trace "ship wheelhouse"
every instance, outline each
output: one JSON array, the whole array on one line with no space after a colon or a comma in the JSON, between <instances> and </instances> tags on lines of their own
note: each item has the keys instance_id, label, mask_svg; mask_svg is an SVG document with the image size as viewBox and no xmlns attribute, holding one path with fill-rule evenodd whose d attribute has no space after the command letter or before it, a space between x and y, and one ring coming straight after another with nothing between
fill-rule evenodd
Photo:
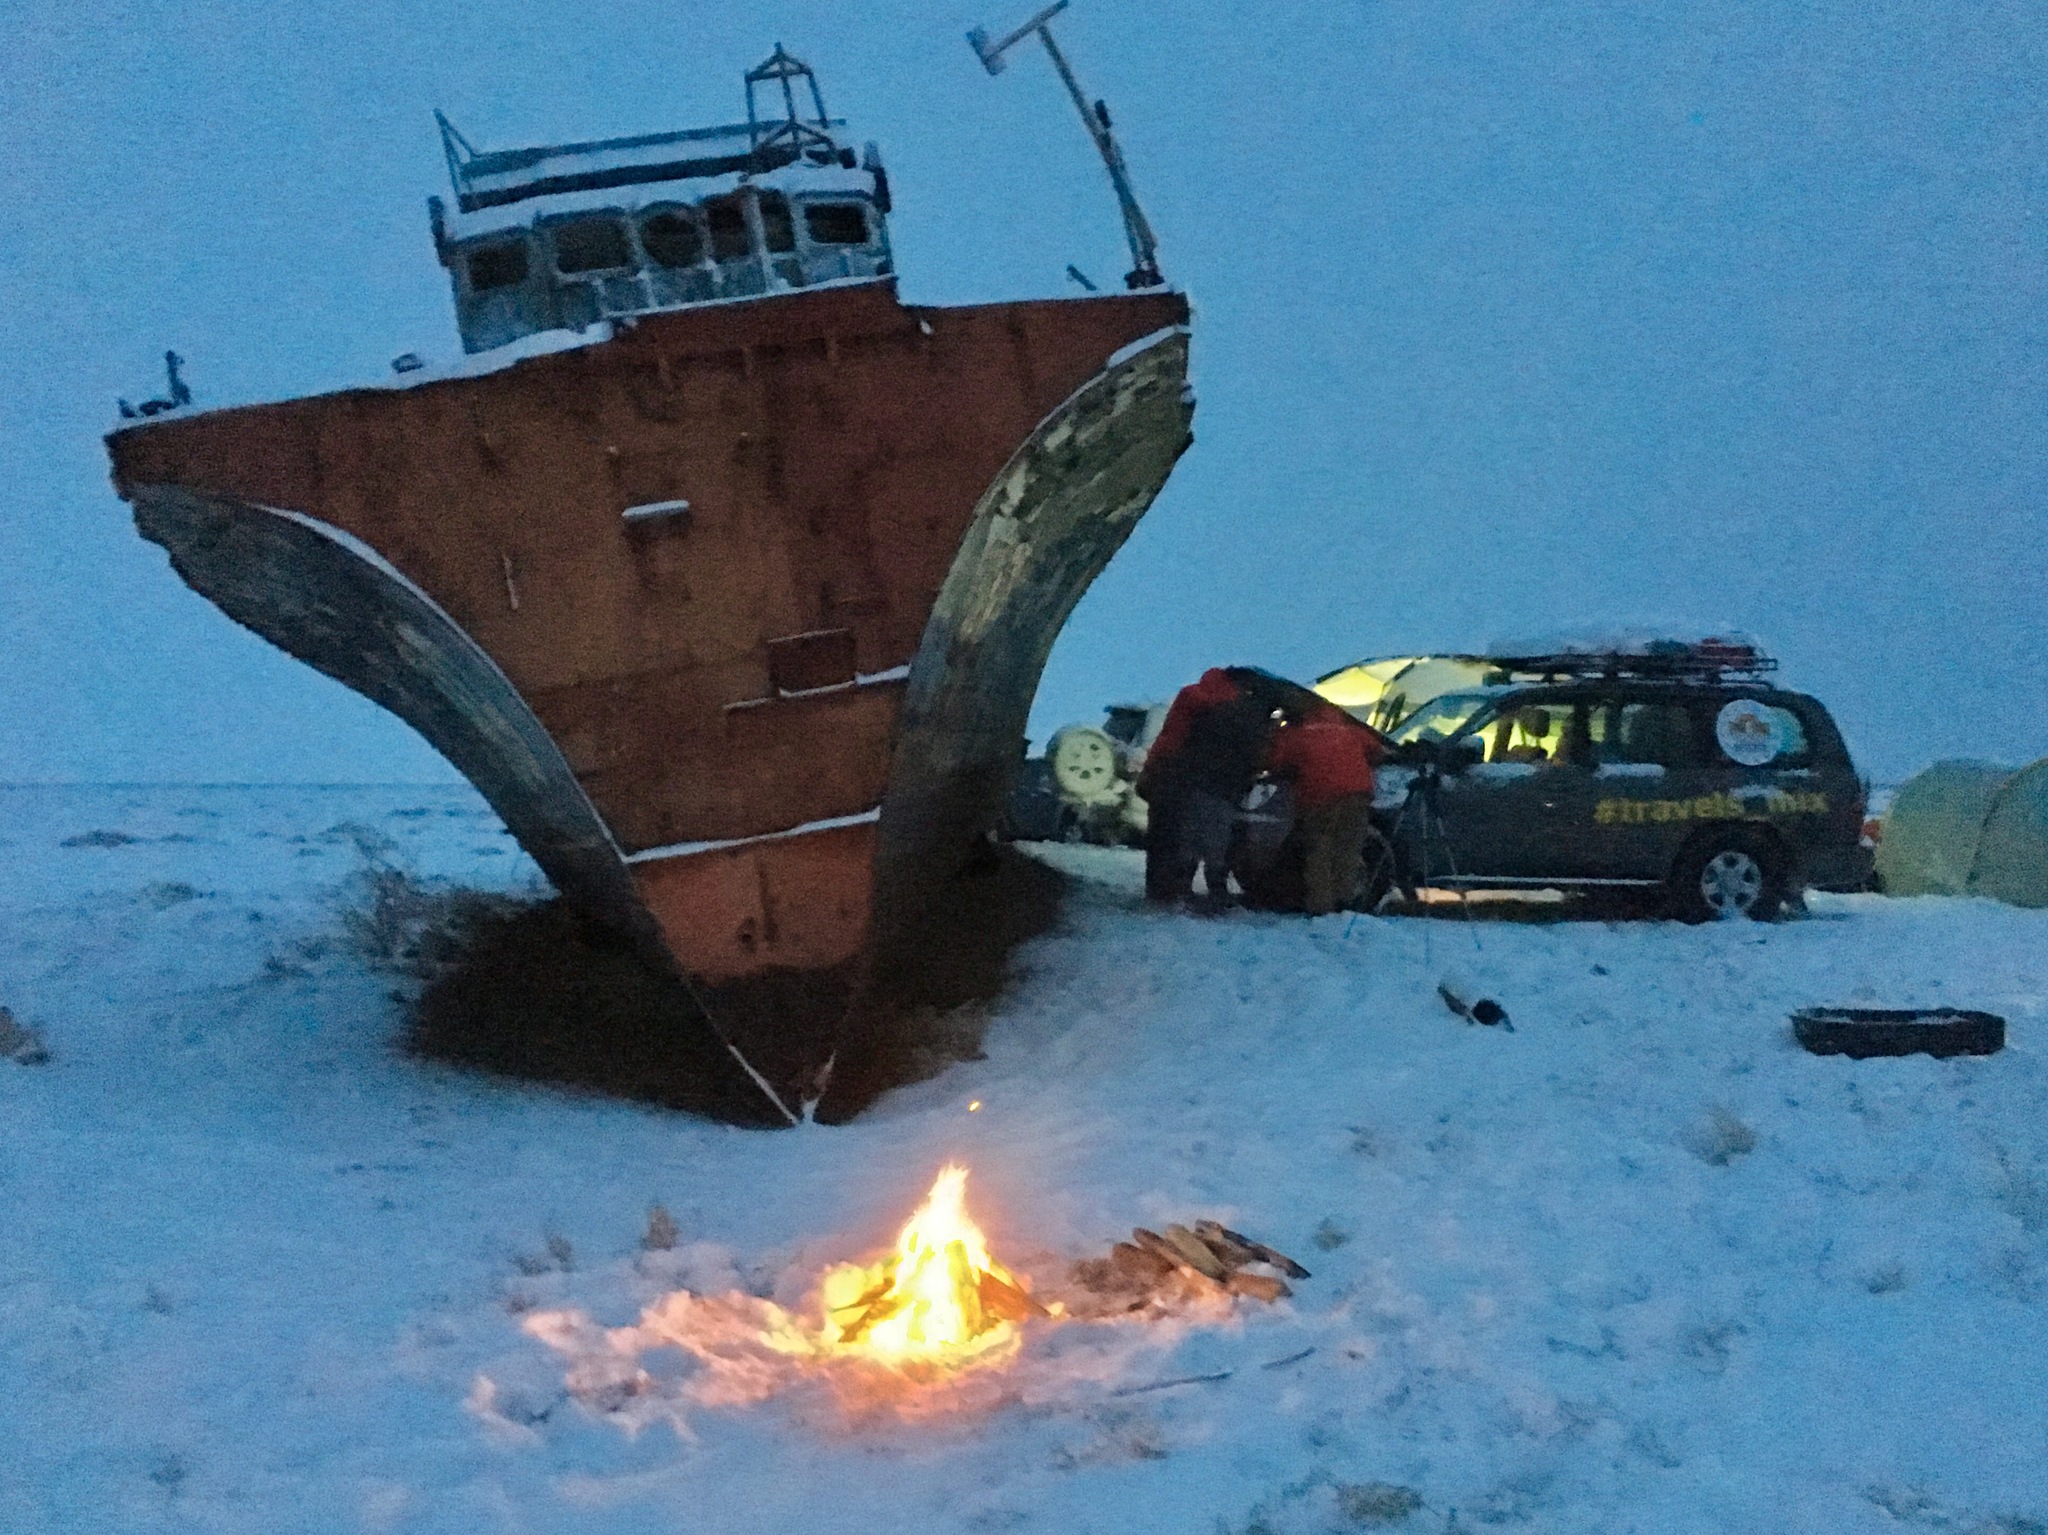
<instances>
[{"instance_id":1,"label":"ship wheelhouse","mask_svg":"<svg viewBox=\"0 0 2048 1535\"><path fill-rule=\"evenodd\" d=\"M437 254L449 272L465 351L484 352L534 333L714 301L747 298L893 273L887 233L888 181L874 144L857 158L838 120L829 118L809 68L780 49L748 76L749 120L730 126L527 149L479 152L443 117L441 127L456 204L429 201ZM756 95L765 86L781 97L781 115L763 119ZM802 111L798 84L807 86L813 112Z\"/></svg>"}]
</instances>

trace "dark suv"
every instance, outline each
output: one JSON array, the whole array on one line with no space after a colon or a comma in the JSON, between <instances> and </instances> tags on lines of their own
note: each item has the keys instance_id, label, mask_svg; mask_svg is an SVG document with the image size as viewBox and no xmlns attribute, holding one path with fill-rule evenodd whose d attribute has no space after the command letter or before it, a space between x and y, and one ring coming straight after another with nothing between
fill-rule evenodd
<instances>
[{"instance_id":1,"label":"dark suv","mask_svg":"<svg viewBox=\"0 0 2048 1535\"><path fill-rule=\"evenodd\" d=\"M1766 684L1767 658L1569 656L1507 660L1487 686L1437 697L1394 730L1395 756L1382 771L1376 815L1395 852L1396 877L1404 886L1657 890L1680 917L1770 916L1803 889L1856 890L1867 886L1872 856L1861 840L1865 793L1835 724L1817 700Z\"/></svg>"}]
</instances>

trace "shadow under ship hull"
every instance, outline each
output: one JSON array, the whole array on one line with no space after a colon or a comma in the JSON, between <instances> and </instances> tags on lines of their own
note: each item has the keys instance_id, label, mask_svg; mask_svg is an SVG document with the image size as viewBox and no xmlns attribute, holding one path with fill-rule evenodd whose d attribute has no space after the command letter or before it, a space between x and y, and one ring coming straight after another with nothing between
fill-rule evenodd
<instances>
[{"instance_id":1,"label":"shadow under ship hull","mask_svg":"<svg viewBox=\"0 0 2048 1535\"><path fill-rule=\"evenodd\" d=\"M110 437L116 486L186 582L254 632L400 715L472 781L568 902L660 962L713 989L790 972L848 976L848 993L920 960L920 938L998 819L1045 657L1078 599L1122 544L1191 440L1186 299L1164 292L954 308L909 308L886 279L644 316L610 338L473 375L153 421ZM905 1042L866 1026L838 1042L840 1071L863 1099L889 1075L881 1056ZM731 1038L727 1043L773 1057L772 1040Z\"/></svg>"}]
</instances>

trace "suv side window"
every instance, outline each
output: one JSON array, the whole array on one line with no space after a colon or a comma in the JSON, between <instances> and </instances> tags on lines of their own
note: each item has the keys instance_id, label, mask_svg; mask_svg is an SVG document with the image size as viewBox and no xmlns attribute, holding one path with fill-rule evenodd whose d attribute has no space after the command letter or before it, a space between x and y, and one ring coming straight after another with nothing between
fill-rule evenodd
<instances>
[{"instance_id":1,"label":"suv side window","mask_svg":"<svg viewBox=\"0 0 2048 1535\"><path fill-rule=\"evenodd\" d=\"M1692 707L1681 698L1607 702L1600 709L1606 723L1600 744L1601 763L1656 765L1671 770L1690 770L1702 765L1698 728Z\"/></svg>"},{"instance_id":2,"label":"suv side window","mask_svg":"<svg viewBox=\"0 0 2048 1535\"><path fill-rule=\"evenodd\" d=\"M1485 746L1485 760L1491 763L1551 764L1583 760L1579 731L1573 726L1577 710L1572 702L1538 702L1520 698L1504 706L1496 719L1483 727L1482 736Z\"/></svg>"}]
</instances>

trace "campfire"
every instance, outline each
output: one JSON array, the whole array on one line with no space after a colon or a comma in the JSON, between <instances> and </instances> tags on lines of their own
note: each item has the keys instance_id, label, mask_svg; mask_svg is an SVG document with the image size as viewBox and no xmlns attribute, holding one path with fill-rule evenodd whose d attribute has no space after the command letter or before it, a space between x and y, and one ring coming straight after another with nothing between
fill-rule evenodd
<instances>
[{"instance_id":1,"label":"campfire","mask_svg":"<svg viewBox=\"0 0 2048 1535\"><path fill-rule=\"evenodd\" d=\"M807 1288L809 1298L795 1310L754 1294L674 1289L646 1307L636 1325L605 1329L581 1311L554 1310L532 1313L523 1326L571 1361L565 1386L585 1406L632 1429L690 1406L731 1408L804 1387L823 1387L846 1407L923 1415L1013 1396L1027 1385L1003 1367L1018 1359L1027 1327L1063 1322L1084 1325L1223 1318L1242 1299L1272 1303L1292 1293L1280 1274L1301 1280L1308 1272L1279 1252L1209 1220L1134 1231L1132 1243L1117 1242L1107 1256L1076 1261L1038 1283L998 1262L966 1207L967 1168L947 1164L888 1252L871 1262L835 1264ZM642 1359L666 1349L680 1349L697 1362L683 1377L649 1371ZM472 1405L489 1417L488 1394Z\"/></svg>"},{"instance_id":2,"label":"campfire","mask_svg":"<svg viewBox=\"0 0 2048 1535\"><path fill-rule=\"evenodd\" d=\"M1020 1323L1058 1313L1034 1299L1022 1282L989 1254L984 1237L965 1209L966 1168L950 1164L942 1169L926 1200L898 1235L895 1253L871 1265L844 1264L827 1273L820 1288L825 1325L815 1344L825 1353L858 1355L891 1364L964 1365L1002 1355L1016 1348Z\"/></svg>"}]
</instances>

